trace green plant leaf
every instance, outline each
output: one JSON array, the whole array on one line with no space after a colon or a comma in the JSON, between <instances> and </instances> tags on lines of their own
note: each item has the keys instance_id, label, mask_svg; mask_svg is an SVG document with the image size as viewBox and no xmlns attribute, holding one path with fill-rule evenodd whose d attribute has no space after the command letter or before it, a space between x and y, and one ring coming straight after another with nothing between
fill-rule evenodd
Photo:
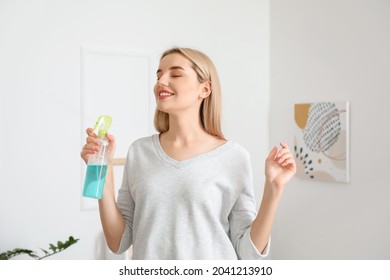
<instances>
[{"instance_id":1,"label":"green plant leaf","mask_svg":"<svg viewBox=\"0 0 390 280\"><path fill-rule=\"evenodd\" d=\"M7 253L1 253L0 256L0 260L8 260L9 259Z\"/></svg>"},{"instance_id":2,"label":"green plant leaf","mask_svg":"<svg viewBox=\"0 0 390 280\"><path fill-rule=\"evenodd\" d=\"M41 251L42 251L46 254L44 255L48 255L50 253L48 251L41 248L40 247Z\"/></svg>"},{"instance_id":3,"label":"green plant leaf","mask_svg":"<svg viewBox=\"0 0 390 280\"><path fill-rule=\"evenodd\" d=\"M51 251L55 252L57 251L57 247L51 243L50 244L50 248L49 246L50 250L53 250Z\"/></svg>"},{"instance_id":4,"label":"green plant leaf","mask_svg":"<svg viewBox=\"0 0 390 280\"><path fill-rule=\"evenodd\" d=\"M70 246L78 242L79 239L74 239L71 235L66 242L57 241L57 246L51 243L48 245L50 245L49 250L53 251L52 253L48 252L48 251L41 248L40 248L45 254L45 255L41 257L37 255L34 251L26 249L18 248L13 249L15 250L9 250L5 252L1 252L0 255L0 260L8 260L18 255L22 254L26 254L35 259L40 260L55 254L64 250Z\"/></svg>"}]
</instances>

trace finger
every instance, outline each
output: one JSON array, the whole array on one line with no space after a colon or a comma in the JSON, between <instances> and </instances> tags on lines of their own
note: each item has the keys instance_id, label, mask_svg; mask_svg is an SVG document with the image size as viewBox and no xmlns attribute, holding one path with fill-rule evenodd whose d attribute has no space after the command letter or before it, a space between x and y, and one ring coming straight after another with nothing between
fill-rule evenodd
<instances>
[{"instance_id":1,"label":"finger","mask_svg":"<svg viewBox=\"0 0 390 280\"><path fill-rule=\"evenodd\" d=\"M289 154L290 154L292 153L288 150L283 148L284 149L282 149L277 153L276 158L280 158L285 156Z\"/></svg>"},{"instance_id":2,"label":"finger","mask_svg":"<svg viewBox=\"0 0 390 280\"><path fill-rule=\"evenodd\" d=\"M290 158L292 159L285 160L281 165L286 168L292 171L296 170L295 169L295 163L294 159Z\"/></svg>"},{"instance_id":3,"label":"finger","mask_svg":"<svg viewBox=\"0 0 390 280\"><path fill-rule=\"evenodd\" d=\"M284 142L280 142L280 146L282 147L278 153L277 153L276 157L279 157L286 153L289 153L290 151L289 147Z\"/></svg>"},{"instance_id":4,"label":"finger","mask_svg":"<svg viewBox=\"0 0 390 280\"><path fill-rule=\"evenodd\" d=\"M91 136L96 138L98 136L93 132L95 131L91 128L87 128L86 132L88 136Z\"/></svg>"},{"instance_id":5,"label":"finger","mask_svg":"<svg viewBox=\"0 0 390 280\"><path fill-rule=\"evenodd\" d=\"M268 159L275 159L277 152L278 151L276 146L274 146L272 150L270 152L268 156Z\"/></svg>"},{"instance_id":6,"label":"finger","mask_svg":"<svg viewBox=\"0 0 390 280\"><path fill-rule=\"evenodd\" d=\"M87 159L88 157L88 155L94 154L97 152L89 149L83 149L80 154L83 159Z\"/></svg>"},{"instance_id":7,"label":"finger","mask_svg":"<svg viewBox=\"0 0 390 280\"><path fill-rule=\"evenodd\" d=\"M287 150L290 151L289 146L284 142L280 142L280 146L281 146L283 150Z\"/></svg>"},{"instance_id":8,"label":"finger","mask_svg":"<svg viewBox=\"0 0 390 280\"><path fill-rule=\"evenodd\" d=\"M97 138L90 136L89 135L86 139L86 143L91 144L97 145L100 146L100 142L101 141L97 140Z\"/></svg>"},{"instance_id":9,"label":"finger","mask_svg":"<svg viewBox=\"0 0 390 280\"><path fill-rule=\"evenodd\" d=\"M276 159L278 163L278 164L282 164L284 161L292 158L292 155L289 153L288 153L283 156L279 158L276 158Z\"/></svg>"},{"instance_id":10,"label":"finger","mask_svg":"<svg viewBox=\"0 0 390 280\"><path fill-rule=\"evenodd\" d=\"M86 144L84 145L84 149L94 151L99 151L100 149L100 145L99 145L92 143L90 144Z\"/></svg>"},{"instance_id":11,"label":"finger","mask_svg":"<svg viewBox=\"0 0 390 280\"><path fill-rule=\"evenodd\" d=\"M108 140L110 143L115 142L115 136L109 133L106 133L106 136Z\"/></svg>"},{"instance_id":12,"label":"finger","mask_svg":"<svg viewBox=\"0 0 390 280\"><path fill-rule=\"evenodd\" d=\"M89 155L96 154L97 152L98 151L87 149L83 149L80 153L80 155L84 158L85 158Z\"/></svg>"},{"instance_id":13,"label":"finger","mask_svg":"<svg viewBox=\"0 0 390 280\"><path fill-rule=\"evenodd\" d=\"M80 153L83 158L87 156L87 155L94 154L95 154L95 151L92 151L90 150L85 149L80 152L82 153Z\"/></svg>"}]
</instances>

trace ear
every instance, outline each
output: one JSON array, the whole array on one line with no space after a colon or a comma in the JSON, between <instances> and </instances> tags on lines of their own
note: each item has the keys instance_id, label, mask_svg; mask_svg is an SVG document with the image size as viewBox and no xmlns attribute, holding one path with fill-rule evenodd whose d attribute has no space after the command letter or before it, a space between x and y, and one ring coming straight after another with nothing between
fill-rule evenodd
<instances>
[{"instance_id":1,"label":"ear","mask_svg":"<svg viewBox=\"0 0 390 280\"><path fill-rule=\"evenodd\" d=\"M201 91L200 97L203 99L209 96L212 92L211 87L211 82L209 81L207 81L201 84L202 92Z\"/></svg>"}]
</instances>

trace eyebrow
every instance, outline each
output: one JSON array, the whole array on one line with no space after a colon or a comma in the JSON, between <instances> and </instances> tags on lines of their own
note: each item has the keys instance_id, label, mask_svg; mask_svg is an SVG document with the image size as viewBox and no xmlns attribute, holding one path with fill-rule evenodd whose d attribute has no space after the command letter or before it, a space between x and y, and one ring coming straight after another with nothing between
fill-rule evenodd
<instances>
[{"instance_id":1,"label":"eyebrow","mask_svg":"<svg viewBox=\"0 0 390 280\"><path fill-rule=\"evenodd\" d=\"M170 70L176 70L177 69L185 71L185 69L183 67L179 66L173 66L168 69ZM156 73L158 73L162 72L162 69L158 69Z\"/></svg>"}]
</instances>

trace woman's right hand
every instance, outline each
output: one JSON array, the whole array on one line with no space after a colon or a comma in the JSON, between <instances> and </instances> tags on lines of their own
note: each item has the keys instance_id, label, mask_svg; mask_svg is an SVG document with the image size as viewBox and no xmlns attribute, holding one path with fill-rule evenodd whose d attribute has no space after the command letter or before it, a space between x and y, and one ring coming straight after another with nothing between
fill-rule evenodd
<instances>
[{"instance_id":1,"label":"woman's right hand","mask_svg":"<svg viewBox=\"0 0 390 280\"><path fill-rule=\"evenodd\" d=\"M88 136L86 139L86 144L84 145L80 154L85 163L87 164L89 155L97 153L100 149L100 142L97 138L97 136L92 128L87 128L86 132ZM108 164L110 164L114 156L116 145L115 136L108 133L107 132L106 137L108 141L107 153Z\"/></svg>"}]
</instances>

